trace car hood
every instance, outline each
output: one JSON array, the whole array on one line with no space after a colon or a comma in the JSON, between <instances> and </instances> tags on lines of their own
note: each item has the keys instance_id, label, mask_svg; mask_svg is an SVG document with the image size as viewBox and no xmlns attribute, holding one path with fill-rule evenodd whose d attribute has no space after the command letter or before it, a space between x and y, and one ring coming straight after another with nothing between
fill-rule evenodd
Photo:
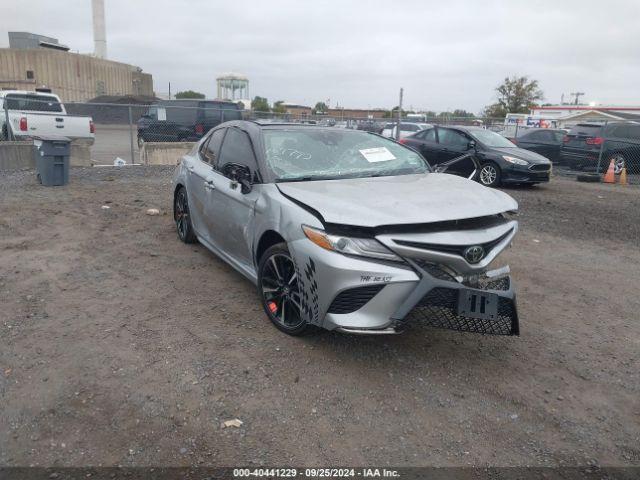
<instances>
[{"instance_id":1,"label":"car hood","mask_svg":"<svg viewBox=\"0 0 640 480\"><path fill-rule=\"evenodd\" d=\"M533 164L547 164L551 162L545 157L532 151L523 149L518 147L512 148L508 147L504 148L498 148L494 147L490 150L500 155L509 155L515 157L521 158Z\"/></svg>"},{"instance_id":2,"label":"car hood","mask_svg":"<svg viewBox=\"0 0 640 480\"><path fill-rule=\"evenodd\" d=\"M318 212L327 223L367 227L374 227L388 225L428 223L462 219L492 215L518 209L518 203L508 195L498 190L488 188L464 178L444 173L428 173L424 174L380 177L282 183L277 184L278 189L286 196Z\"/></svg>"}]
</instances>

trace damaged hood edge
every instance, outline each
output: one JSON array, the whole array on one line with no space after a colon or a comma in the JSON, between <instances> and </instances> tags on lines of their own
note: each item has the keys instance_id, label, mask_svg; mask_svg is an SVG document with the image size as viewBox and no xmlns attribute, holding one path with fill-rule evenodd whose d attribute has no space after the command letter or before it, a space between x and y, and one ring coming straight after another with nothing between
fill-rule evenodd
<instances>
[{"instance_id":1,"label":"damaged hood edge","mask_svg":"<svg viewBox=\"0 0 640 480\"><path fill-rule=\"evenodd\" d=\"M284 182L276 184L281 193L317 212L327 223L367 227L377 227L387 225L418 224L456 220L486 216L517 210L518 204L513 198L501 191L485 187L473 181L453 175L441 173L428 173L424 174L368 178L361 178L288 183Z\"/></svg>"}]
</instances>

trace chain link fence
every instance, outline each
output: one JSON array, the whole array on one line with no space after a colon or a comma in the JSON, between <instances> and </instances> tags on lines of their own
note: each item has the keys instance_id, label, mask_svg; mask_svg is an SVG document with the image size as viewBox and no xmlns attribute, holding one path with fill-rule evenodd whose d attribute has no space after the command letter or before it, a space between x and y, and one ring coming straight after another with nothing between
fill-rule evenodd
<instances>
[{"instance_id":1,"label":"chain link fence","mask_svg":"<svg viewBox=\"0 0 640 480\"><path fill-rule=\"evenodd\" d=\"M56 116L57 112L72 117L82 117L77 121L65 118L65 128L58 128L61 122L48 129L63 135L91 136L90 164L112 164L120 159L128 164L141 162L141 150L145 144L183 144L185 151L212 128L226 121L243 119L267 122L290 122L368 131L390 137L396 134L397 117L382 117L377 111L376 116L314 115L307 112L280 113L243 110L233 103L208 101L204 106L193 100L149 103L65 103L62 111L59 104L31 99L29 105L15 105L16 109L27 107L27 114ZM552 160L557 164L556 171L565 173L590 172L604 174L612 164L617 177L624 173L629 183L640 183L640 124L635 122L606 122L601 124L580 124L563 126L566 136L557 145L557 153ZM503 118L469 117L455 117L442 114L434 117L423 115L410 115L401 119L401 134L411 134L418 124L420 129L429 125L448 126L474 126L491 130L516 141L535 128L510 124ZM47 129L45 125L23 125L20 118L9 119L9 113L5 108L3 125L10 124L17 134L37 133L36 127ZM3 130L3 139L11 137L11 131ZM27 115L28 122L36 122L38 118ZM89 120L94 133L89 132ZM24 127L26 132L18 131Z\"/></svg>"}]
</instances>

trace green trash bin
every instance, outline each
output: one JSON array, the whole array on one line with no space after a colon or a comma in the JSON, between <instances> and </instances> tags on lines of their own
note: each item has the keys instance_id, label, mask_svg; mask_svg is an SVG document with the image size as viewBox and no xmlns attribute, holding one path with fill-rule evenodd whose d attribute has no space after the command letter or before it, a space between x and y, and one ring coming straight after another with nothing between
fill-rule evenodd
<instances>
[{"instance_id":1,"label":"green trash bin","mask_svg":"<svg viewBox=\"0 0 640 480\"><path fill-rule=\"evenodd\" d=\"M36 166L38 178L41 184L45 186L59 186L66 185L69 180L70 141L67 137L40 137L34 140L34 153L36 157Z\"/></svg>"}]
</instances>

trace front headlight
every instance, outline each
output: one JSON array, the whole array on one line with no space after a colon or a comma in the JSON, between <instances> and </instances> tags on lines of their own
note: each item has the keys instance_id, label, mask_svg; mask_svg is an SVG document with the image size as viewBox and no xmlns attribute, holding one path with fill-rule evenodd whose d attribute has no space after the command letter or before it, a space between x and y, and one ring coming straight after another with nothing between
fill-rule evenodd
<instances>
[{"instance_id":1,"label":"front headlight","mask_svg":"<svg viewBox=\"0 0 640 480\"><path fill-rule=\"evenodd\" d=\"M501 157L506 161L513 164L522 165L527 165L530 163L525 160L516 157L505 155Z\"/></svg>"},{"instance_id":2,"label":"front headlight","mask_svg":"<svg viewBox=\"0 0 640 480\"><path fill-rule=\"evenodd\" d=\"M374 258L391 261L401 262L403 260L375 239L347 237L327 234L325 231L304 225L302 225L302 229L308 239L322 248L347 255L351 255Z\"/></svg>"}]
</instances>

